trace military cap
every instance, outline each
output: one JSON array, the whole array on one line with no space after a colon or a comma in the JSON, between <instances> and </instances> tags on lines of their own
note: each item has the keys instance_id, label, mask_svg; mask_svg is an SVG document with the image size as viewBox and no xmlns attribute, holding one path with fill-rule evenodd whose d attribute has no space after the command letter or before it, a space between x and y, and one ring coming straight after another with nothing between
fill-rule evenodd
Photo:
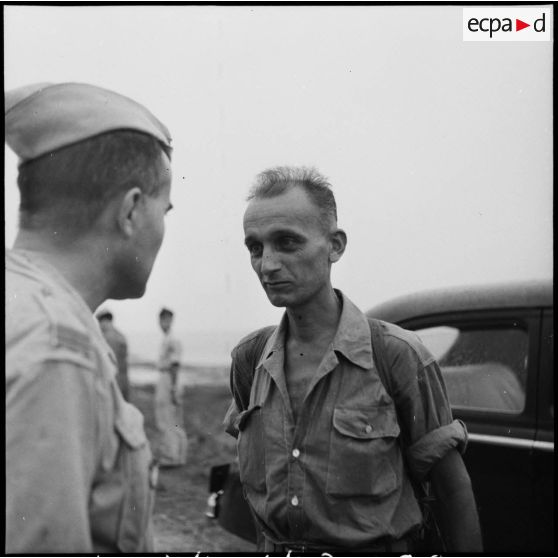
<instances>
[{"instance_id":1,"label":"military cap","mask_svg":"<svg viewBox=\"0 0 558 558\"><path fill-rule=\"evenodd\" d=\"M152 136L164 145L170 148L171 138L168 129L150 112L142 105L129 98L109 90L88 84L76 83L37 83L5 92L5 134L7 143L19 157L21 163L106 132L125 129L139 131Z\"/></svg>"}]
</instances>

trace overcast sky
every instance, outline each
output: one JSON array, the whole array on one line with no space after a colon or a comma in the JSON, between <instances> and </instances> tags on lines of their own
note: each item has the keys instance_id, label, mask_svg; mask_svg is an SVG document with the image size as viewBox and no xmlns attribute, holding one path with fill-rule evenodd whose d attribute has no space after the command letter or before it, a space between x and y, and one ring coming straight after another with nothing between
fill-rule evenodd
<instances>
[{"instance_id":1,"label":"overcast sky","mask_svg":"<svg viewBox=\"0 0 558 558\"><path fill-rule=\"evenodd\" d=\"M462 6L282 6L5 6L5 85L7 89L35 82L87 82L118 91L144 104L171 129L174 144L172 210L167 219L167 233L145 295L140 301L108 302L124 332L152 331L159 308L166 305L176 309L179 332L224 330L247 331L278 321L281 311L270 306L251 268L243 241L242 220L246 194L256 174L271 165L314 165L332 181L338 204L340 225L348 234L348 248L342 260L333 267L333 282L364 310L391 297L438 286L550 277L552 270L552 42L462 42ZM13 244L17 220L16 157L6 150L6 246Z\"/></svg>"}]
</instances>

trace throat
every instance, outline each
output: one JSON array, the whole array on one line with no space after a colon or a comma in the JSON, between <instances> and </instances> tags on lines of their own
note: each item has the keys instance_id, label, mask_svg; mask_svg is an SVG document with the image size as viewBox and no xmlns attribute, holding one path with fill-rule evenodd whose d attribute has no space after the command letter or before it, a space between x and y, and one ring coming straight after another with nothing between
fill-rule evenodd
<instances>
[{"instance_id":1,"label":"throat","mask_svg":"<svg viewBox=\"0 0 558 558\"><path fill-rule=\"evenodd\" d=\"M306 395L323 359L328 346L322 347L318 347L308 344L288 343L287 347L285 363L285 377L287 390L288 392L295 421L297 420L303 405Z\"/></svg>"}]
</instances>

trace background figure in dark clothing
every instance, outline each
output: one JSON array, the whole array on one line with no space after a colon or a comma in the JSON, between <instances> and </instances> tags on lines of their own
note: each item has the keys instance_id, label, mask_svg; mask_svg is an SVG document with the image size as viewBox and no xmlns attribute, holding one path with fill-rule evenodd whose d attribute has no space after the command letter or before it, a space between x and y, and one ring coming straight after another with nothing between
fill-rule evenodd
<instances>
[{"instance_id":1,"label":"background figure in dark clothing","mask_svg":"<svg viewBox=\"0 0 558 558\"><path fill-rule=\"evenodd\" d=\"M130 392L128 372L128 346L126 338L114 325L113 320L113 314L108 311L101 311L97 316L101 330L105 339L112 350L116 358L117 368L117 382L125 399L130 402Z\"/></svg>"}]
</instances>

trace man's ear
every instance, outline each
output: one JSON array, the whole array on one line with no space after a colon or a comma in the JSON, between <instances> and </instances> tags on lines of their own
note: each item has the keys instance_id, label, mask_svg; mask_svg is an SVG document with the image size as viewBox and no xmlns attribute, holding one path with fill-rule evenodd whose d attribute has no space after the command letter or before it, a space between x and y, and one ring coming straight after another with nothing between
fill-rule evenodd
<instances>
[{"instance_id":1,"label":"man's ear","mask_svg":"<svg viewBox=\"0 0 558 558\"><path fill-rule=\"evenodd\" d=\"M330 248L329 261L333 263L338 261L344 253L347 243L347 237L345 232L341 229L337 229L331 233L330 240Z\"/></svg>"},{"instance_id":2,"label":"man's ear","mask_svg":"<svg viewBox=\"0 0 558 558\"><path fill-rule=\"evenodd\" d=\"M143 195L141 189L137 187L133 187L127 191L121 199L117 214L118 227L127 237L131 236L137 227L138 207L141 201L142 195Z\"/></svg>"}]
</instances>

